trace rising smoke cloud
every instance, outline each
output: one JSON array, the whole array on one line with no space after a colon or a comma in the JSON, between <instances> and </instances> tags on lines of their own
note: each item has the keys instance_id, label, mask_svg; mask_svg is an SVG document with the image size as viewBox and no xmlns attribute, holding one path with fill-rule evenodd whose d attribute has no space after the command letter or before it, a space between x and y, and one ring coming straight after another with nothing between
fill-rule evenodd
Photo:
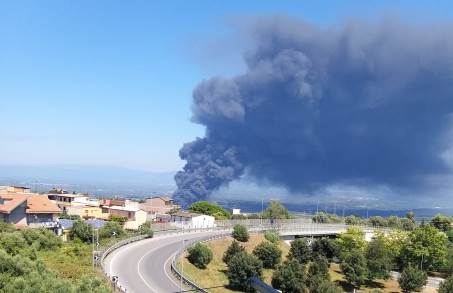
<instances>
[{"instance_id":1,"label":"rising smoke cloud","mask_svg":"<svg viewBox=\"0 0 453 293\"><path fill-rule=\"evenodd\" d=\"M178 188L174 196L184 204L205 198L212 192L245 174L285 187L290 191L309 192L330 184L341 183L366 184L384 184L390 186L416 188L427 176L450 174L451 168L453 92L453 41L451 25L408 25L396 20L374 23L352 22L329 28L321 28L296 20L281 17L256 21L247 32L254 44L245 54L246 72L233 78L214 78L201 82L193 92L193 120L206 127L206 135L182 146L180 157L188 162L175 177Z\"/></svg>"}]
</instances>

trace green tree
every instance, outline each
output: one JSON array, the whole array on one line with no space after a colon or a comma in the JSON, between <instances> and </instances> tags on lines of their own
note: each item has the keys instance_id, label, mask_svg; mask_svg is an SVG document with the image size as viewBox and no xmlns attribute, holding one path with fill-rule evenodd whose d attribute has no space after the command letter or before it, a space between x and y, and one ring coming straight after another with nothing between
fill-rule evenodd
<instances>
[{"instance_id":1,"label":"green tree","mask_svg":"<svg viewBox=\"0 0 453 293\"><path fill-rule=\"evenodd\" d=\"M413 231L416 227L416 223L409 219L404 218L400 219L400 225L401 229L405 230L406 231Z\"/></svg>"},{"instance_id":2,"label":"green tree","mask_svg":"<svg viewBox=\"0 0 453 293\"><path fill-rule=\"evenodd\" d=\"M329 268L329 264L327 259L323 256L316 256L310 264L308 268L307 280L307 284L311 292L315 292L319 291L318 286L319 288L320 284L327 280L327 281L331 280L328 272Z\"/></svg>"},{"instance_id":3,"label":"green tree","mask_svg":"<svg viewBox=\"0 0 453 293\"><path fill-rule=\"evenodd\" d=\"M442 272L449 273L447 274L453 275L453 244L450 243L448 247L448 251L446 259L444 264L442 268Z\"/></svg>"},{"instance_id":4,"label":"green tree","mask_svg":"<svg viewBox=\"0 0 453 293\"><path fill-rule=\"evenodd\" d=\"M374 238L368 245L365 252L365 257L367 262L367 266L370 280L377 279L387 279L390 275L390 271L392 267L392 261L390 253L387 248L382 238Z\"/></svg>"},{"instance_id":5,"label":"green tree","mask_svg":"<svg viewBox=\"0 0 453 293\"><path fill-rule=\"evenodd\" d=\"M303 238L298 238L291 242L291 245L288 256L288 259L294 259L298 261L302 264L306 264L310 261L311 257L311 252L307 239Z\"/></svg>"},{"instance_id":6,"label":"green tree","mask_svg":"<svg viewBox=\"0 0 453 293\"><path fill-rule=\"evenodd\" d=\"M222 262L228 263L229 259L230 261L234 255L240 253L245 252L245 248L239 244L240 243L234 240L233 241L227 249L224 254L222 260L224 261Z\"/></svg>"},{"instance_id":7,"label":"green tree","mask_svg":"<svg viewBox=\"0 0 453 293\"><path fill-rule=\"evenodd\" d=\"M312 217L312 221L316 223L322 223L327 224L325 223L330 223L330 219L327 213L323 212L318 212Z\"/></svg>"},{"instance_id":8,"label":"green tree","mask_svg":"<svg viewBox=\"0 0 453 293\"><path fill-rule=\"evenodd\" d=\"M327 258L328 259L332 259L334 256L335 252L335 248L331 240L327 238L318 238L313 241L311 247L313 255L314 256L318 255L319 256L323 256Z\"/></svg>"},{"instance_id":9,"label":"green tree","mask_svg":"<svg viewBox=\"0 0 453 293\"><path fill-rule=\"evenodd\" d=\"M270 201L269 204L263 213L263 218L266 218L271 219L269 218L278 219L286 219L290 218L290 215L287 209L278 201Z\"/></svg>"},{"instance_id":10,"label":"green tree","mask_svg":"<svg viewBox=\"0 0 453 293\"><path fill-rule=\"evenodd\" d=\"M213 216L217 219L229 219L230 217L230 213L225 209L221 206L217 204L205 201L194 202L189 208L189 211L202 214Z\"/></svg>"},{"instance_id":11,"label":"green tree","mask_svg":"<svg viewBox=\"0 0 453 293\"><path fill-rule=\"evenodd\" d=\"M450 217L443 215L439 214L432 218L430 222L432 226L433 226L441 231L446 232L451 228L452 219Z\"/></svg>"},{"instance_id":12,"label":"green tree","mask_svg":"<svg viewBox=\"0 0 453 293\"><path fill-rule=\"evenodd\" d=\"M398 281L403 293L409 293L414 291L418 292L426 285L427 281L427 274L423 271L416 268L417 267L407 266L403 271Z\"/></svg>"},{"instance_id":13,"label":"green tree","mask_svg":"<svg viewBox=\"0 0 453 293\"><path fill-rule=\"evenodd\" d=\"M386 219L380 216L373 216L368 219L369 226L370 225L374 227L386 227L387 225L388 224Z\"/></svg>"},{"instance_id":14,"label":"green tree","mask_svg":"<svg viewBox=\"0 0 453 293\"><path fill-rule=\"evenodd\" d=\"M275 231L271 230L267 230L264 235L265 239L271 242L272 243L276 244L278 243L280 239L279 234Z\"/></svg>"},{"instance_id":15,"label":"green tree","mask_svg":"<svg viewBox=\"0 0 453 293\"><path fill-rule=\"evenodd\" d=\"M406 218L415 223L415 213L412 211L410 211L406 213Z\"/></svg>"},{"instance_id":16,"label":"green tree","mask_svg":"<svg viewBox=\"0 0 453 293\"><path fill-rule=\"evenodd\" d=\"M302 293L306 292L306 284L305 268L300 262L295 259L288 260L283 264L278 266L274 272L272 278L272 286L275 288L280 290L284 293Z\"/></svg>"},{"instance_id":17,"label":"green tree","mask_svg":"<svg viewBox=\"0 0 453 293\"><path fill-rule=\"evenodd\" d=\"M336 240L335 243L341 258L343 254L347 254L349 252L353 250L359 250L363 251L366 246L366 242L364 236L364 232L360 228L356 227L349 227L346 233L342 233Z\"/></svg>"},{"instance_id":18,"label":"green tree","mask_svg":"<svg viewBox=\"0 0 453 293\"><path fill-rule=\"evenodd\" d=\"M92 241L93 230L91 226L83 221L84 220L79 220L75 222L74 222L70 232L70 236L72 239L77 238L84 242L88 243Z\"/></svg>"},{"instance_id":19,"label":"green tree","mask_svg":"<svg viewBox=\"0 0 453 293\"><path fill-rule=\"evenodd\" d=\"M401 251L401 258L403 266L411 264L419 267L423 270L435 270L441 267L445 262L448 251L448 241L446 235L430 225L424 225L426 226L416 228L415 230L410 233Z\"/></svg>"},{"instance_id":20,"label":"green tree","mask_svg":"<svg viewBox=\"0 0 453 293\"><path fill-rule=\"evenodd\" d=\"M190 260L188 261L198 268L203 269L205 269L207 266L211 261L213 257L212 251L205 245L201 244L202 243L197 243L196 245L189 247L188 251L188 255L187 259Z\"/></svg>"},{"instance_id":21,"label":"green tree","mask_svg":"<svg viewBox=\"0 0 453 293\"><path fill-rule=\"evenodd\" d=\"M272 243L266 241L259 244L254 248L253 253L253 254L261 260L263 264L263 267L266 268L273 269L279 262L280 264L282 252L278 246Z\"/></svg>"},{"instance_id":22,"label":"green tree","mask_svg":"<svg viewBox=\"0 0 453 293\"><path fill-rule=\"evenodd\" d=\"M439 287L438 293L452 293L453 291L453 276L451 276L441 283Z\"/></svg>"},{"instance_id":23,"label":"green tree","mask_svg":"<svg viewBox=\"0 0 453 293\"><path fill-rule=\"evenodd\" d=\"M139 233L142 235L146 235L150 238L152 238L154 234L154 232L151 225L151 222L148 221L143 224L139 226Z\"/></svg>"},{"instance_id":24,"label":"green tree","mask_svg":"<svg viewBox=\"0 0 453 293\"><path fill-rule=\"evenodd\" d=\"M229 286L233 289L242 290L248 292L253 292L254 290L249 282L250 278L255 277L261 278L262 274L262 262L256 257L244 252L235 254L227 264L228 268L227 271L227 275L229 282Z\"/></svg>"},{"instance_id":25,"label":"green tree","mask_svg":"<svg viewBox=\"0 0 453 293\"><path fill-rule=\"evenodd\" d=\"M100 236L103 238L119 237L125 234L125 232L120 223L115 221L109 221L111 222L107 222L100 230Z\"/></svg>"},{"instance_id":26,"label":"green tree","mask_svg":"<svg viewBox=\"0 0 453 293\"><path fill-rule=\"evenodd\" d=\"M348 225L359 225L363 224L363 219L354 215L350 215L345 218L345 223Z\"/></svg>"},{"instance_id":27,"label":"green tree","mask_svg":"<svg viewBox=\"0 0 453 293\"><path fill-rule=\"evenodd\" d=\"M350 252L343 256L343 259L340 265L340 267L344 275L346 280L352 285L358 288L363 284L364 284L366 279L368 275L366 260L364 256L362 251L358 249L354 249L350 251Z\"/></svg>"},{"instance_id":28,"label":"green tree","mask_svg":"<svg viewBox=\"0 0 453 293\"><path fill-rule=\"evenodd\" d=\"M238 241L242 242L246 242L248 241L250 236L246 227L240 224L238 224L233 227L232 237Z\"/></svg>"}]
</instances>

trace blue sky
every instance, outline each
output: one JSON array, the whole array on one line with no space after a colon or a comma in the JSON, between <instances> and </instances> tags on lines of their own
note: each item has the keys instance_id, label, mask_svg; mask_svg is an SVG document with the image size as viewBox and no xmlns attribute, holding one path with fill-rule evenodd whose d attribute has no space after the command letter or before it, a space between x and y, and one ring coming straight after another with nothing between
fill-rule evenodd
<instances>
[{"instance_id":1,"label":"blue sky","mask_svg":"<svg viewBox=\"0 0 453 293\"><path fill-rule=\"evenodd\" d=\"M320 24L330 24L349 18L373 19L387 14L395 14L415 22L452 20L452 5L445 1L425 2L416 5L414 1L294 1L37 1L1 1L0 6L0 113L2 120L0 127L0 164L84 164L111 165L157 171L174 171L183 165L176 154L183 143L203 134L204 128L190 122L191 92L199 81L217 75L230 75L242 71L241 54L244 44L234 37L238 24L251 17L286 14Z\"/></svg>"}]
</instances>

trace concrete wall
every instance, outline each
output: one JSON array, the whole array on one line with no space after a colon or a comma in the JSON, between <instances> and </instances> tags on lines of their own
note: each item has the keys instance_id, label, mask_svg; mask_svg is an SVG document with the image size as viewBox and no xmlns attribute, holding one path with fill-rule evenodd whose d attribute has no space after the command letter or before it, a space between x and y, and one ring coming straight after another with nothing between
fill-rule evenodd
<instances>
[{"instance_id":1,"label":"concrete wall","mask_svg":"<svg viewBox=\"0 0 453 293\"><path fill-rule=\"evenodd\" d=\"M8 216L7 222L13 224L20 226L25 226L27 225L26 208L26 202L24 202L12 211Z\"/></svg>"}]
</instances>

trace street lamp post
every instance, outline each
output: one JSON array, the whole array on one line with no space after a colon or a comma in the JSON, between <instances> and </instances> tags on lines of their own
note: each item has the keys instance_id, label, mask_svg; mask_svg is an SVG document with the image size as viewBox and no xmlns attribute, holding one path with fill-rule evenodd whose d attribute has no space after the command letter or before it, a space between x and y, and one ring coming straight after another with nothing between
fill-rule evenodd
<instances>
[{"instance_id":1,"label":"street lamp post","mask_svg":"<svg viewBox=\"0 0 453 293\"><path fill-rule=\"evenodd\" d=\"M180 285L180 292L183 292L183 283L184 267L184 259L183 257L185 245L185 239L182 240L181 257L181 268Z\"/></svg>"}]
</instances>

